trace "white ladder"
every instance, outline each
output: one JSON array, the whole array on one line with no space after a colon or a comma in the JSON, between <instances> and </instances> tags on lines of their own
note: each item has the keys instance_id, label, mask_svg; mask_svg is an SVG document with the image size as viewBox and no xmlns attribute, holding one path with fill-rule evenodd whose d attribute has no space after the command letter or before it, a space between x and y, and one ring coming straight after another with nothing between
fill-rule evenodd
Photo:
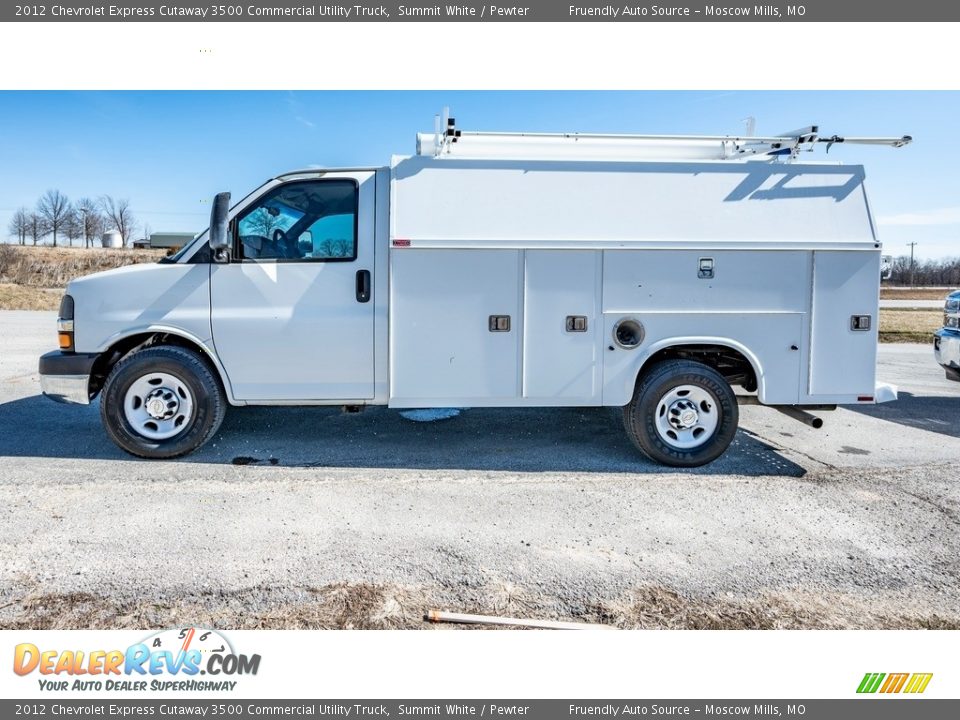
<instances>
[{"instance_id":1,"label":"white ladder","mask_svg":"<svg viewBox=\"0 0 960 720\"><path fill-rule=\"evenodd\" d=\"M820 134L818 126L810 126L776 136L603 134L597 133L539 133L462 131L457 129L453 119L446 108L442 116L437 116L434 133L417 134L417 154L440 158L558 160L648 161L653 160L757 160L790 162L796 159L802 150L813 151L817 145L825 144L827 152L835 144L883 145L898 148L910 144L912 136L888 137L856 137Z\"/></svg>"}]
</instances>

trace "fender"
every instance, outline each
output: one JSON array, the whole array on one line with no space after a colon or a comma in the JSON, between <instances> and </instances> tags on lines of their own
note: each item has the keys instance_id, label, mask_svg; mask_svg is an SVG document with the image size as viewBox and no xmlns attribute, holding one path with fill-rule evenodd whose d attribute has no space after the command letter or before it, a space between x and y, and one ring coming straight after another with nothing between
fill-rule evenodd
<instances>
[{"instance_id":1,"label":"fender","mask_svg":"<svg viewBox=\"0 0 960 720\"><path fill-rule=\"evenodd\" d=\"M765 379L761 363L755 354L740 342L727 337L705 336L680 336L667 338L659 341L644 349L636 358L631 367L631 371L626 374L628 381L619 390L623 395L613 398L613 404L624 405L629 402L633 394L637 378L650 358L660 351L676 346L691 345L715 345L727 347L740 353L745 357L752 367L757 380L759 401L763 403L765 396Z\"/></svg>"},{"instance_id":2,"label":"fender","mask_svg":"<svg viewBox=\"0 0 960 720\"><path fill-rule=\"evenodd\" d=\"M104 352L117 343L129 337L143 334L160 333L179 337L200 348L212 361L224 387L229 403L234 406L239 406L247 404L235 399L231 384L228 376L218 357L209 343L203 341L193 334L178 327L167 325L149 324L126 329L109 337L97 348L97 352Z\"/></svg>"}]
</instances>

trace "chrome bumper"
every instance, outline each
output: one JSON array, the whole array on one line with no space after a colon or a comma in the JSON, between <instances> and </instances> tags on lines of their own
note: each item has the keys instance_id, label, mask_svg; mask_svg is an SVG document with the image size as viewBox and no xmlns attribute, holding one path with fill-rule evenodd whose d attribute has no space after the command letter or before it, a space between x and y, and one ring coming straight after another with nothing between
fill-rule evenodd
<instances>
[{"instance_id":1,"label":"chrome bumper","mask_svg":"<svg viewBox=\"0 0 960 720\"><path fill-rule=\"evenodd\" d=\"M46 396L58 402L80 404L90 404L89 386L93 365L99 355L95 354L52 351L41 356L39 360L39 373L42 392Z\"/></svg>"},{"instance_id":2,"label":"chrome bumper","mask_svg":"<svg viewBox=\"0 0 960 720\"><path fill-rule=\"evenodd\" d=\"M936 360L947 372L952 379L960 379L960 377L953 377L960 373L960 332L943 328L935 332L934 343L934 355Z\"/></svg>"},{"instance_id":3,"label":"chrome bumper","mask_svg":"<svg viewBox=\"0 0 960 720\"><path fill-rule=\"evenodd\" d=\"M49 398L58 402L85 405L90 403L89 392L89 375L40 375L40 381L42 393Z\"/></svg>"}]
</instances>

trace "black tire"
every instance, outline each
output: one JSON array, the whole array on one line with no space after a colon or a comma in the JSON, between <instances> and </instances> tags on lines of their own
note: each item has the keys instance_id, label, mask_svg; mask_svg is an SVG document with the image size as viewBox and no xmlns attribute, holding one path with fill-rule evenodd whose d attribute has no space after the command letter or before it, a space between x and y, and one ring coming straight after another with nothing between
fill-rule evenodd
<instances>
[{"instance_id":1,"label":"black tire","mask_svg":"<svg viewBox=\"0 0 960 720\"><path fill-rule=\"evenodd\" d=\"M624 425L628 435L638 449L656 462L673 467L697 467L710 463L724 453L736 434L739 414L736 396L728 383L715 369L702 363L688 360L667 360L646 369L638 380L632 401L623 408ZM706 404L700 413L705 417L713 413L709 420L717 422L711 432L704 430L705 438L692 435L701 427L695 426L689 432L689 443L701 443L693 447L681 447L683 436L670 439L660 428L669 423L671 408L667 403L660 403L679 388L692 387L701 389L696 391ZM682 402L685 398L680 394L676 402Z\"/></svg>"},{"instance_id":2,"label":"black tire","mask_svg":"<svg viewBox=\"0 0 960 720\"><path fill-rule=\"evenodd\" d=\"M157 346L136 352L124 358L113 367L102 389L100 410L102 421L108 435L120 448L137 457L153 459L169 459L185 455L200 447L218 431L224 417L227 403L219 380L211 369L197 353L188 349L172 346ZM184 421L182 429L176 427L174 436L162 439L153 439L138 432L128 419L124 406L126 396L133 384L150 373L164 373L181 381L186 392L192 394L190 417Z\"/></svg>"}]
</instances>

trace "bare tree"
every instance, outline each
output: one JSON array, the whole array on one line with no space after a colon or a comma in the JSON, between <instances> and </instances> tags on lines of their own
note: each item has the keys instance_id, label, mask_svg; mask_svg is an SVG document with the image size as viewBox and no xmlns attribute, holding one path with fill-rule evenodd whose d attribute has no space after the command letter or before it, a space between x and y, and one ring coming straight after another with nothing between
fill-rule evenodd
<instances>
[{"instance_id":1,"label":"bare tree","mask_svg":"<svg viewBox=\"0 0 960 720\"><path fill-rule=\"evenodd\" d=\"M67 238L71 247L73 246L75 240L83 237L83 223L82 214L75 208L71 208L70 212L64 224L64 234Z\"/></svg>"},{"instance_id":2,"label":"bare tree","mask_svg":"<svg viewBox=\"0 0 960 720\"><path fill-rule=\"evenodd\" d=\"M104 230L105 221L100 209L99 203L92 199L85 197L78 200L75 207L81 217L82 223L82 235L84 239L85 248L93 245L95 239L101 236Z\"/></svg>"},{"instance_id":3,"label":"bare tree","mask_svg":"<svg viewBox=\"0 0 960 720\"><path fill-rule=\"evenodd\" d=\"M16 235L19 245L25 245L30 223L29 220L29 209L22 207L16 210L9 223L9 231L11 236Z\"/></svg>"},{"instance_id":4,"label":"bare tree","mask_svg":"<svg viewBox=\"0 0 960 720\"><path fill-rule=\"evenodd\" d=\"M113 225L121 234L125 245L130 241L136 228L136 220L130 208L130 201L126 199L116 199L108 195L100 197L99 205L108 223Z\"/></svg>"},{"instance_id":5,"label":"bare tree","mask_svg":"<svg viewBox=\"0 0 960 720\"><path fill-rule=\"evenodd\" d=\"M48 231L52 233L53 245L57 246L58 233L62 231L70 213L70 203L66 195L55 189L50 189L39 200L37 206L37 212L45 222Z\"/></svg>"},{"instance_id":6,"label":"bare tree","mask_svg":"<svg viewBox=\"0 0 960 720\"><path fill-rule=\"evenodd\" d=\"M945 258L937 260L920 260L916 259L911 263L910 256L900 256L893 260L891 278L888 284L893 285L905 285L955 287L960 285L960 257Z\"/></svg>"},{"instance_id":7,"label":"bare tree","mask_svg":"<svg viewBox=\"0 0 960 720\"><path fill-rule=\"evenodd\" d=\"M36 212L30 212L27 219L28 224L27 229L27 236L31 238L33 246L36 246L41 239L47 235L49 231L46 226L44 218Z\"/></svg>"},{"instance_id":8,"label":"bare tree","mask_svg":"<svg viewBox=\"0 0 960 720\"><path fill-rule=\"evenodd\" d=\"M275 211L271 214L271 210L265 207L259 207L244 218L241 223L240 234L242 235L250 234L272 239L274 230L282 227L283 220Z\"/></svg>"}]
</instances>

